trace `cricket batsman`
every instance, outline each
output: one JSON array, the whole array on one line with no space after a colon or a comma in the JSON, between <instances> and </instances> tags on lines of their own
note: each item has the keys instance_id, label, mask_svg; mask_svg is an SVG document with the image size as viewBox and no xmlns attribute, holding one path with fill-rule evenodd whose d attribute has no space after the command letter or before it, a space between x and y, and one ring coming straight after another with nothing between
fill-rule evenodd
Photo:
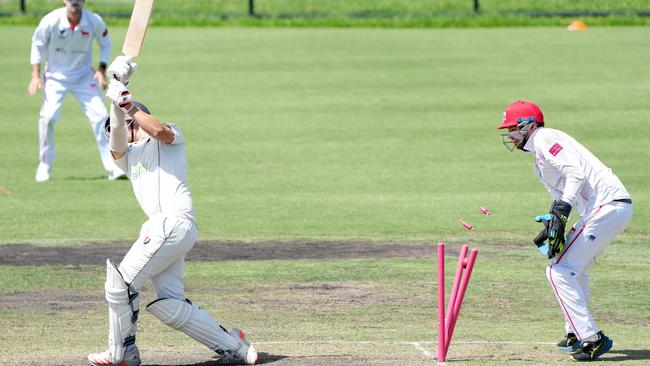
<instances>
[{"instance_id":1,"label":"cricket batsman","mask_svg":"<svg viewBox=\"0 0 650 366\"><path fill-rule=\"evenodd\" d=\"M508 134L502 134L502 142L512 151L516 148L534 155L533 167L535 174L552 196L553 201L548 215L537 216L536 220L544 223L545 227L534 240L536 244L547 241L549 263L546 270L547 277L565 318L565 338L558 343L558 348L563 351L572 352L571 356L574 361L593 361L611 349L613 341L598 328L589 310L590 288L588 271L596 259L605 249L629 224L632 218L633 210L631 197L617 176L584 146L567 134L556 129L546 128L542 111L535 103L519 100L506 107L499 129L508 129ZM574 207L580 217L565 237L565 225Z\"/></svg>"},{"instance_id":2,"label":"cricket batsman","mask_svg":"<svg viewBox=\"0 0 650 366\"><path fill-rule=\"evenodd\" d=\"M251 365L257 362L258 354L239 329L226 329L205 310L194 304L185 297L183 280L185 255L194 246L198 233L187 176L187 168L184 136L177 126L161 122L142 104L135 101L125 85L135 70L135 64L131 64L126 56L120 56L107 68L110 81L106 96L112 101L110 117L105 124L109 134L109 148L117 166L125 172L130 180L137 200L148 219L142 226L139 237L117 267L107 259L107 276L105 288L109 311L109 336L107 352L88 354L88 361L93 365L138 366L141 362L135 338L139 307L139 292L146 281L151 280L158 299L146 305L146 309L165 324L188 335L218 353L220 364L240 364Z\"/></svg>"}]
</instances>

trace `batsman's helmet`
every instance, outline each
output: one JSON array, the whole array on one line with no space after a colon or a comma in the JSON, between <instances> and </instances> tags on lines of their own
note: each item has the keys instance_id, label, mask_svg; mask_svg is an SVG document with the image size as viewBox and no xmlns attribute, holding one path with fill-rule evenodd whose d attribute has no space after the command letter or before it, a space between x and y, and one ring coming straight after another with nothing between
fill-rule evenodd
<instances>
[{"instance_id":1,"label":"batsman's helmet","mask_svg":"<svg viewBox=\"0 0 650 366\"><path fill-rule=\"evenodd\" d=\"M149 110L146 106L139 102L135 101L131 102L135 107L144 112L148 114L151 114ZM111 136L110 135L110 117L111 116L107 117L104 123L104 132L107 137Z\"/></svg>"},{"instance_id":2,"label":"batsman's helmet","mask_svg":"<svg viewBox=\"0 0 650 366\"><path fill-rule=\"evenodd\" d=\"M525 123L536 122L541 125L544 125L544 118L541 109L535 104L531 102L523 100L518 100L507 107L504 112L502 123L497 127L500 129L508 128L512 126L516 126L521 123Z\"/></svg>"}]
</instances>

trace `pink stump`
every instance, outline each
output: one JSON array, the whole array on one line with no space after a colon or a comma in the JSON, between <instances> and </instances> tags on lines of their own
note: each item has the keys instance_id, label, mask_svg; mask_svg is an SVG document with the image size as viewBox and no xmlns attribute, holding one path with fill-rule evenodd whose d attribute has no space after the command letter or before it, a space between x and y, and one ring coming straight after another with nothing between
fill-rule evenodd
<instances>
[{"instance_id":1,"label":"pink stump","mask_svg":"<svg viewBox=\"0 0 650 366\"><path fill-rule=\"evenodd\" d=\"M452 317L459 290L465 264L465 258L467 254L468 250L468 245L463 244L460 251L456 271L452 288L447 307L445 319L445 326L448 330L452 321Z\"/></svg>"},{"instance_id":2,"label":"pink stump","mask_svg":"<svg viewBox=\"0 0 650 366\"><path fill-rule=\"evenodd\" d=\"M437 359L439 363L445 362L448 349L452 339L453 333L471 275L478 253L477 249L473 248L470 253L469 258L466 258L468 247L467 245L462 245L460 252L451 294L446 312L445 313L444 276L444 243L440 242L438 245L438 317L439 324L438 335L438 346Z\"/></svg>"},{"instance_id":3,"label":"pink stump","mask_svg":"<svg viewBox=\"0 0 650 366\"><path fill-rule=\"evenodd\" d=\"M446 331L445 312L444 308L445 304L445 298L444 285L445 281L444 274L444 243L440 242L438 246L438 314L439 328L438 335L438 352L437 357L440 362L444 362L445 358L446 344Z\"/></svg>"}]
</instances>

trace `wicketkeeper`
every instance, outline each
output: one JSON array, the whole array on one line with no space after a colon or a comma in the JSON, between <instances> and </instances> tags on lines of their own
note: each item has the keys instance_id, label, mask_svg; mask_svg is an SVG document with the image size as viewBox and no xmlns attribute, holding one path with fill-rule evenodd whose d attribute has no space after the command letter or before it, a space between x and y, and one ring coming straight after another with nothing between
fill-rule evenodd
<instances>
[{"instance_id":1,"label":"wicketkeeper","mask_svg":"<svg viewBox=\"0 0 650 366\"><path fill-rule=\"evenodd\" d=\"M592 361L611 349L614 342L598 328L588 308L590 290L588 270L603 251L630 223L633 211L631 197L617 176L585 147L564 132L544 127L544 118L541 110L536 104L520 100L506 107L502 122L497 129L508 129L508 133L502 135L503 142L511 151L515 148L534 154L534 172L554 199L548 214L536 217L537 221L544 222L545 227L534 240L537 245L546 249L549 260L546 274L565 317L565 338L557 344L560 350L573 352L571 356L575 361ZM565 237L565 226L574 206L580 217Z\"/></svg>"},{"instance_id":2,"label":"wicketkeeper","mask_svg":"<svg viewBox=\"0 0 650 366\"><path fill-rule=\"evenodd\" d=\"M194 246L198 233L187 177L186 155L183 135L177 126L161 122L143 105L134 101L131 94L125 85L136 68L126 57L120 56L107 68L110 80L107 95L112 101L110 117L106 122L109 138L109 147L116 164L125 172L131 181L136 198L149 219L142 226L139 236L118 267L107 261L106 299L109 307L109 336L107 352L88 354L88 361L93 365L135 366L141 363L138 349L135 342L136 324L140 307L139 291L147 280L151 280L158 299L148 304L146 309L168 326L181 331L218 353L222 364L256 364L258 357L255 347L245 340L244 333L235 328L227 330L206 311L185 298L183 278L185 254Z\"/></svg>"}]
</instances>

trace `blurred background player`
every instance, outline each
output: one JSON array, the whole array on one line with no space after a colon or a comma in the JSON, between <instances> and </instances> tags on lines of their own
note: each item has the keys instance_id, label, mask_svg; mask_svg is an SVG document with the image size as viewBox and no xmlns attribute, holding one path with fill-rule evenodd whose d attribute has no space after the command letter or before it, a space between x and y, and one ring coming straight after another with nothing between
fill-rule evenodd
<instances>
[{"instance_id":1,"label":"blurred background player","mask_svg":"<svg viewBox=\"0 0 650 366\"><path fill-rule=\"evenodd\" d=\"M54 10L42 18L32 37L31 54L32 73L27 93L32 97L39 89L43 88L43 98L39 118L39 164L35 177L37 182L49 181L52 165L56 157L54 134L54 127L60 116L59 112L66 94L70 91L79 100L82 109L90 123L98 146L102 163L110 181L125 175L116 167L111 158L107 146L108 141L103 131L103 124L108 115L103 99L101 89L106 89L107 83L105 74L107 62L111 52L111 43L106 24L99 15L83 9L84 0L62 0L65 7ZM100 48L99 67L95 72L92 67L92 42L95 38ZM41 78L40 70L43 57L45 59L44 78Z\"/></svg>"},{"instance_id":2,"label":"blurred background player","mask_svg":"<svg viewBox=\"0 0 650 366\"><path fill-rule=\"evenodd\" d=\"M633 210L630 195L616 175L585 147L564 132L544 127L544 119L541 109L532 102L520 100L506 107L502 123L497 129L508 129L508 134L502 135L503 142L511 151L515 148L534 154L534 172L554 199L544 229L537 237L549 242L547 278L565 316L565 338L557 344L560 350L573 352L571 356L575 361L592 361L611 349L614 342L598 328L588 308L590 297L589 270L595 260L605 249L631 222ZM565 238L565 225L573 207L577 208L580 217Z\"/></svg>"},{"instance_id":3,"label":"blurred background player","mask_svg":"<svg viewBox=\"0 0 650 366\"><path fill-rule=\"evenodd\" d=\"M109 347L106 352L87 355L91 365L109 365L132 366L140 364L139 352L135 343L136 323L139 310L139 291L147 280L151 279L158 299L148 304L146 309L168 326L181 331L218 353L220 364L255 364L258 359L257 351L245 338L244 333L235 328L227 330L206 311L193 304L185 297L183 280L185 255L194 245L198 234L188 182L184 138L180 130L174 125L161 123L145 106L132 100L131 94L124 85L134 70L126 57L120 55L111 65L108 70L110 80L107 95L113 102L110 119L106 121L110 136L109 143L111 153L117 165L126 172L131 181L136 198L149 219L142 226L139 236L118 267L107 261L106 299L109 305Z\"/></svg>"}]
</instances>

